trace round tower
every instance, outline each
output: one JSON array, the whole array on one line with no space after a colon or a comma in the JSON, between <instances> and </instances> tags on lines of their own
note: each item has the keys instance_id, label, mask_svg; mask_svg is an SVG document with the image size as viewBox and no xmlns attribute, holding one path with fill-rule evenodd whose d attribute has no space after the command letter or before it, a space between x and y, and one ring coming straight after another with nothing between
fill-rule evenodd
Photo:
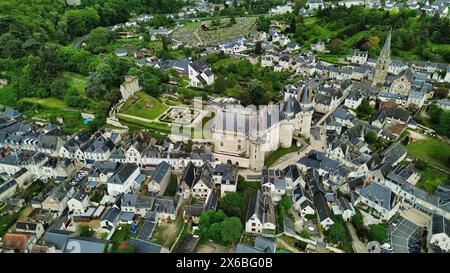
<instances>
[{"instance_id":1,"label":"round tower","mask_svg":"<svg viewBox=\"0 0 450 273\"><path fill-rule=\"evenodd\" d=\"M249 166L250 170L257 172L262 171L263 167L264 167L265 153L262 148L262 146L265 142L265 135L259 134L258 134L251 137L249 143Z\"/></svg>"},{"instance_id":2,"label":"round tower","mask_svg":"<svg viewBox=\"0 0 450 273\"><path fill-rule=\"evenodd\" d=\"M301 111L296 115L296 121L297 119L296 126L296 130L300 131L300 133L304 136L309 136L311 127L312 120L312 116L314 111L312 103L312 94L307 84L305 84L304 88L301 95L300 104Z\"/></svg>"}]
</instances>

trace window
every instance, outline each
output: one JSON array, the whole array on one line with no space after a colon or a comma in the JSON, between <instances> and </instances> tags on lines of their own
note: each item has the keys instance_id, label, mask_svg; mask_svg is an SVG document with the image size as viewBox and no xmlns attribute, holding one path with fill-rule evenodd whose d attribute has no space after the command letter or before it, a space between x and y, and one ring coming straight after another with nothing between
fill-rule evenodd
<instances>
[{"instance_id":1,"label":"window","mask_svg":"<svg viewBox=\"0 0 450 273\"><path fill-rule=\"evenodd\" d=\"M223 142L222 143L221 141L220 146L223 146Z\"/></svg>"},{"instance_id":2,"label":"window","mask_svg":"<svg viewBox=\"0 0 450 273\"><path fill-rule=\"evenodd\" d=\"M237 148L240 149L241 149L241 145L238 145Z\"/></svg>"}]
</instances>

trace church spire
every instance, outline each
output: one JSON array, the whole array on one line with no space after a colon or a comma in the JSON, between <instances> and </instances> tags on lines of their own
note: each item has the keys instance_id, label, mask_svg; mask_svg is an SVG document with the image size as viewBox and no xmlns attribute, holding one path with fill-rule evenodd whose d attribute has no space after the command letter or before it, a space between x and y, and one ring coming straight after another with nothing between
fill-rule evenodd
<instances>
[{"instance_id":1,"label":"church spire","mask_svg":"<svg viewBox=\"0 0 450 273\"><path fill-rule=\"evenodd\" d=\"M389 70L389 66L391 62L390 53L391 41L392 31L392 27L389 31L388 35L384 44L384 46L377 61L377 63L375 67L375 71L373 79L372 86L376 86L383 85L386 78Z\"/></svg>"},{"instance_id":2,"label":"church spire","mask_svg":"<svg viewBox=\"0 0 450 273\"><path fill-rule=\"evenodd\" d=\"M380 57L389 58L390 56L391 38L392 32L392 28L390 28L390 30L384 44L384 46L380 55Z\"/></svg>"}]
</instances>

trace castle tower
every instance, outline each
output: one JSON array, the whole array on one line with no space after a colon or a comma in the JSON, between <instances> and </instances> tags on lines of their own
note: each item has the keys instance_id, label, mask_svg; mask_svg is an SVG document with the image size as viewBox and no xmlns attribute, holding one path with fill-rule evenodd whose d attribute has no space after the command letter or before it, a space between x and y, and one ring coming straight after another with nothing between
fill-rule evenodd
<instances>
[{"instance_id":1,"label":"castle tower","mask_svg":"<svg viewBox=\"0 0 450 273\"><path fill-rule=\"evenodd\" d=\"M388 35L383 48L377 61L375 68L375 73L373 79L372 86L383 85L387 75L388 74L389 66L391 62L390 54L391 38L392 30L391 28Z\"/></svg>"},{"instance_id":2,"label":"castle tower","mask_svg":"<svg viewBox=\"0 0 450 273\"><path fill-rule=\"evenodd\" d=\"M264 167L265 153L262 148L262 146L265 142L264 138L266 138L262 136L255 139L250 140L249 151L249 169L252 171L258 172L262 171L263 167Z\"/></svg>"},{"instance_id":3,"label":"castle tower","mask_svg":"<svg viewBox=\"0 0 450 273\"><path fill-rule=\"evenodd\" d=\"M297 115L296 129L300 131L301 135L308 137L309 136L311 127L313 111L312 100L312 94L307 83L305 85L302 92L300 100L300 104L301 110Z\"/></svg>"},{"instance_id":4,"label":"castle tower","mask_svg":"<svg viewBox=\"0 0 450 273\"><path fill-rule=\"evenodd\" d=\"M296 116L301 110L300 104L294 96L290 96L284 104L282 111L283 111L283 119L280 126L279 136L280 140L280 144L282 148L288 148L292 146L293 130L294 132L296 120Z\"/></svg>"}]
</instances>

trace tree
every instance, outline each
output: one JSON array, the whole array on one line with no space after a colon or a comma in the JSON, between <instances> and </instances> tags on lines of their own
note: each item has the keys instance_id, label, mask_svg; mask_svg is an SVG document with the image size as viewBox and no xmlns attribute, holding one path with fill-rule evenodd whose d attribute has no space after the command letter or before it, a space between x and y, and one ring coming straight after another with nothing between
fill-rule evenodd
<instances>
[{"instance_id":1,"label":"tree","mask_svg":"<svg viewBox=\"0 0 450 273\"><path fill-rule=\"evenodd\" d=\"M362 118L366 118L370 117L374 110L373 109L370 105L368 100L367 99L363 99L361 103L356 110L357 112L358 117Z\"/></svg>"},{"instance_id":2,"label":"tree","mask_svg":"<svg viewBox=\"0 0 450 273\"><path fill-rule=\"evenodd\" d=\"M255 54L260 55L261 55L262 51L262 43L261 41L257 41L255 44L255 51L254 49Z\"/></svg>"},{"instance_id":3,"label":"tree","mask_svg":"<svg viewBox=\"0 0 450 273\"><path fill-rule=\"evenodd\" d=\"M254 80L251 80L248 86L248 95L250 99L250 103L252 103L258 105L264 105L271 101L271 94L266 92L265 90L262 82L256 79L252 79Z\"/></svg>"},{"instance_id":4,"label":"tree","mask_svg":"<svg viewBox=\"0 0 450 273\"><path fill-rule=\"evenodd\" d=\"M445 99L447 98L449 93L449 89L444 87L438 87L436 91L434 92L434 96L432 97L439 99Z\"/></svg>"},{"instance_id":5,"label":"tree","mask_svg":"<svg viewBox=\"0 0 450 273\"><path fill-rule=\"evenodd\" d=\"M77 224L76 230L78 235L81 236L89 237L93 235L94 234L94 230L92 230L90 226L85 224L79 224L78 226Z\"/></svg>"},{"instance_id":6,"label":"tree","mask_svg":"<svg viewBox=\"0 0 450 273\"><path fill-rule=\"evenodd\" d=\"M202 213L199 220L199 229L200 235L206 239L212 239L213 241L225 243L229 244L238 241L241 235L242 229L242 225L239 218L235 217L227 217L222 210L215 211L213 210L209 210Z\"/></svg>"},{"instance_id":7,"label":"tree","mask_svg":"<svg viewBox=\"0 0 450 273\"><path fill-rule=\"evenodd\" d=\"M294 14L299 14L300 9L302 8L306 8L307 4L307 1L305 0L295 0L294 4L293 5L293 10Z\"/></svg>"},{"instance_id":8,"label":"tree","mask_svg":"<svg viewBox=\"0 0 450 273\"><path fill-rule=\"evenodd\" d=\"M368 51L370 51L379 47L380 40L378 36L369 36L367 41L368 47Z\"/></svg>"},{"instance_id":9,"label":"tree","mask_svg":"<svg viewBox=\"0 0 450 273\"><path fill-rule=\"evenodd\" d=\"M231 218L227 218L221 223L220 228L220 230L221 240L226 243L230 244L232 243L236 243L239 239L241 235L242 231L242 224L239 218L237 217L229 217Z\"/></svg>"},{"instance_id":10,"label":"tree","mask_svg":"<svg viewBox=\"0 0 450 273\"><path fill-rule=\"evenodd\" d=\"M235 24L236 24L236 20L234 16L232 16L234 15L230 16L229 25L231 26Z\"/></svg>"},{"instance_id":11,"label":"tree","mask_svg":"<svg viewBox=\"0 0 450 273\"><path fill-rule=\"evenodd\" d=\"M286 211L290 209L292 206L292 202L290 198L286 195L283 195L281 201L280 199L280 204L283 206Z\"/></svg>"},{"instance_id":12,"label":"tree","mask_svg":"<svg viewBox=\"0 0 450 273\"><path fill-rule=\"evenodd\" d=\"M218 75L214 83L214 92L218 93L220 94L224 92L227 86L227 82L223 75Z\"/></svg>"},{"instance_id":13,"label":"tree","mask_svg":"<svg viewBox=\"0 0 450 273\"><path fill-rule=\"evenodd\" d=\"M342 40L338 38L333 38L335 39L332 39L330 44L331 52L335 54L341 53L340 52L342 48L343 42L344 44L343 40Z\"/></svg>"},{"instance_id":14,"label":"tree","mask_svg":"<svg viewBox=\"0 0 450 273\"><path fill-rule=\"evenodd\" d=\"M358 210L357 209L355 214L351 219L352 223L356 229L357 230L361 230L364 226L364 220L362 215L360 211Z\"/></svg>"},{"instance_id":15,"label":"tree","mask_svg":"<svg viewBox=\"0 0 450 273\"><path fill-rule=\"evenodd\" d=\"M230 216L235 216L239 217L242 213L244 206L244 202L240 194L236 192L228 192L222 199L220 204L220 208L224 211L226 215Z\"/></svg>"},{"instance_id":16,"label":"tree","mask_svg":"<svg viewBox=\"0 0 450 273\"><path fill-rule=\"evenodd\" d=\"M402 144L405 145L405 146L409 144L409 139L410 141L409 136L407 136L402 140Z\"/></svg>"},{"instance_id":17,"label":"tree","mask_svg":"<svg viewBox=\"0 0 450 273\"><path fill-rule=\"evenodd\" d=\"M183 53L186 59L187 58L188 58L192 56L192 52L191 48L187 47L184 47L183 49Z\"/></svg>"},{"instance_id":18,"label":"tree","mask_svg":"<svg viewBox=\"0 0 450 273\"><path fill-rule=\"evenodd\" d=\"M305 228L304 228L300 230L299 235L304 238L309 239L310 239L310 232Z\"/></svg>"},{"instance_id":19,"label":"tree","mask_svg":"<svg viewBox=\"0 0 450 273\"><path fill-rule=\"evenodd\" d=\"M66 91L68 87L67 81L66 79L62 77L59 77L55 79L50 83L50 88L51 96L56 97L62 99L64 98Z\"/></svg>"},{"instance_id":20,"label":"tree","mask_svg":"<svg viewBox=\"0 0 450 273\"><path fill-rule=\"evenodd\" d=\"M388 239L388 233L386 224L371 224L373 225L369 225L369 228L368 237L370 241L377 241L381 244L385 243Z\"/></svg>"},{"instance_id":21,"label":"tree","mask_svg":"<svg viewBox=\"0 0 450 273\"><path fill-rule=\"evenodd\" d=\"M346 230L343 223L340 221L337 222L332 225L331 225L328 231L328 239L333 243L338 244L347 241L347 235Z\"/></svg>"},{"instance_id":22,"label":"tree","mask_svg":"<svg viewBox=\"0 0 450 273\"><path fill-rule=\"evenodd\" d=\"M442 111L442 112L439 119L439 124L436 131L439 134L447 136L450 136L450 111Z\"/></svg>"},{"instance_id":23,"label":"tree","mask_svg":"<svg viewBox=\"0 0 450 273\"><path fill-rule=\"evenodd\" d=\"M135 253L135 249L132 247L129 246L125 247L122 251L122 253Z\"/></svg>"},{"instance_id":24,"label":"tree","mask_svg":"<svg viewBox=\"0 0 450 273\"><path fill-rule=\"evenodd\" d=\"M377 136L375 132L373 131L369 131L364 138L365 140L368 144L372 144L376 142L377 138Z\"/></svg>"},{"instance_id":25,"label":"tree","mask_svg":"<svg viewBox=\"0 0 450 273\"><path fill-rule=\"evenodd\" d=\"M249 78L253 76L255 71L254 70L254 66L247 60L242 60L244 61L239 61L236 66L236 70L235 68L236 73L244 78ZM235 69L230 69L233 70Z\"/></svg>"},{"instance_id":26,"label":"tree","mask_svg":"<svg viewBox=\"0 0 450 273\"><path fill-rule=\"evenodd\" d=\"M100 27L91 31L87 40L87 43L89 51L96 53L104 52L104 47L112 40L112 36L108 29L106 28Z\"/></svg>"},{"instance_id":27,"label":"tree","mask_svg":"<svg viewBox=\"0 0 450 273\"><path fill-rule=\"evenodd\" d=\"M257 30L260 31L268 32L270 29L270 19L266 17L263 15L262 15L258 17L256 21Z\"/></svg>"}]
</instances>

